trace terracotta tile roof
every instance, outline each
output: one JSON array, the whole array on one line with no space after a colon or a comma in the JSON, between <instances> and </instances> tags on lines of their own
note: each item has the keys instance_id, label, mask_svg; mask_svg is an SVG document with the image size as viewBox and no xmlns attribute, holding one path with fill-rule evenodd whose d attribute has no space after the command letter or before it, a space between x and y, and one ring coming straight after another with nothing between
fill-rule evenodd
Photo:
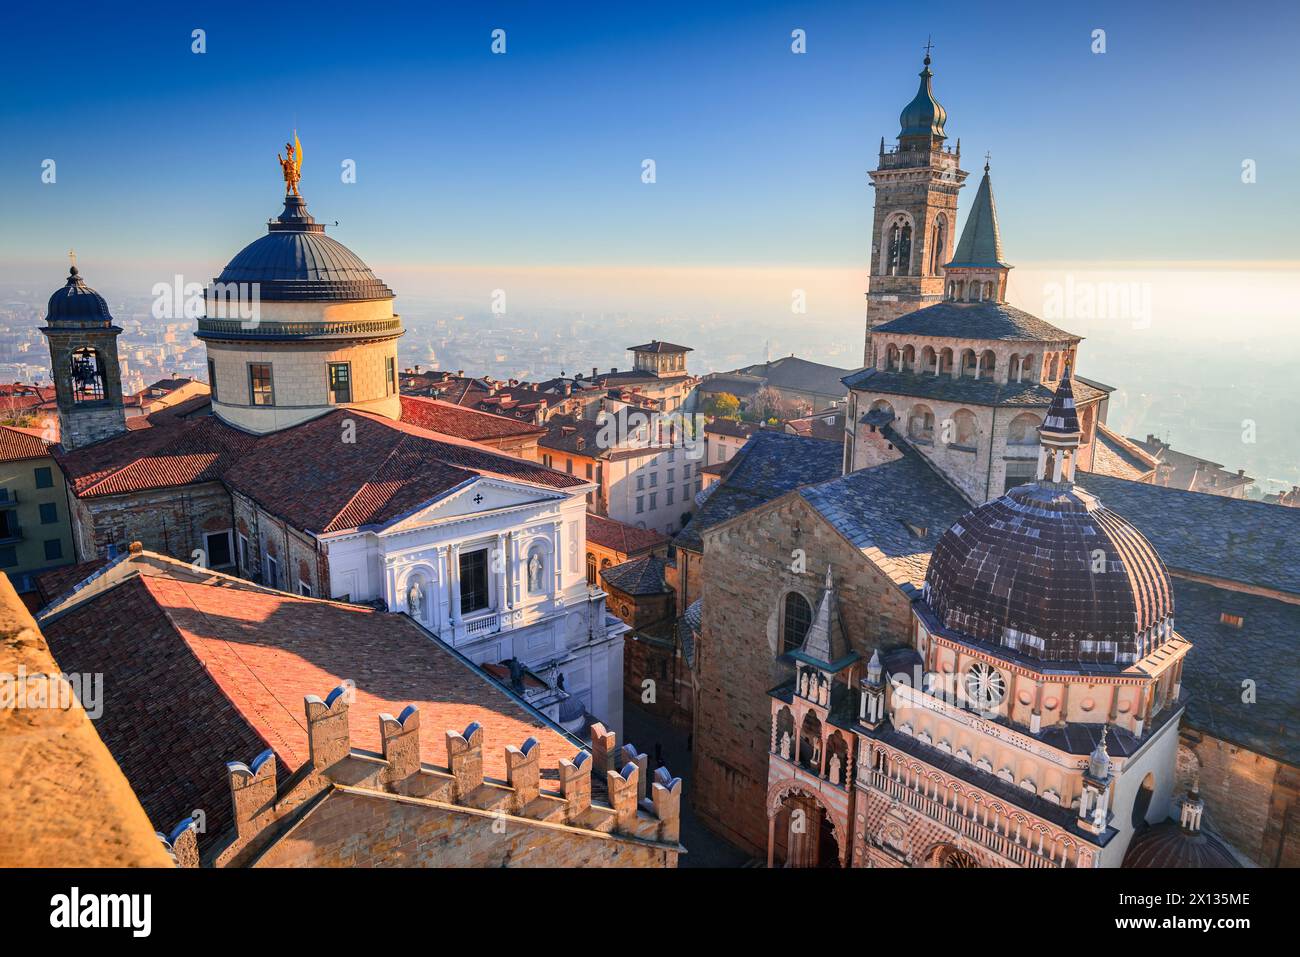
<instances>
[{"instance_id":1,"label":"terracotta tile roof","mask_svg":"<svg viewBox=\"0 0 1300 957\"><path fill-rule=\"evenodd\" d=\"M582 480L529 461L502 454L493 449L354 410L339 410L298 426L258 438L255 455L246 455L224 472L225 483L297 527L316 533L344 530L391 521L481 475L493 475L556 489L569 489L585 484ZM342 443L344 419L355 425L355 442Z\"/></svg>"},{"instance_id":2,"label":"terracotta tile roof","mask_svg":"<svg viewBox=\"0 0 1300 957\"><path fill-rule=\"evenodd\" d=\"M789 420L786 424L787 430L794 434L830 441L843 442L845 434L844 410L828 410L816 414Z\"/></svg>"},{"instance_id":3,"label":"terracotta tile roof","mask_svg":"<svg viewBox=\"0 0 1300 957\"><path fill-rule=\"evenodd\" d=\"M657 531L639 528L608 518L588 513L586 520L586 541L625 555L634 556L644 551L668 545L669 539Z\"/></svg>"},{"instance_id":4,"label":"terracotta tile roof","mask_svg":"<svg viewBox=\"0 0 1300 957\"><path fill-rule=\"evenodd\" d=\"M629 347L628 351L656 353L656 354L679 353L683 353L693 351L693 348L684 346L657 340L653 340L645 344Z\"/></svg>"},{"instance_id":5,"label":"terracotta tile roof","mask_svg":"<svg viewBox=\"0 0 1300 957\"><path fill-rule=\"evenodd\" d=\"M479 442L497 439L543 434L546 429L511 418L460 406L436 399L405 395L401 397L402 421L437 432Z\"/></svg>"},{"instance_id":6,"label":"terracotta tile roof","mask_svg":"<svg viewBox=\"0 0 1300 957\"><path fill-rule=\"evenodd\" d=\"M4 426L0 426L0 461L11 461L50 456L50 450L46 443L28 430Z\"/></svg>"},{"instance_id":7,"label":"terracotta tile roof","mask_svg":"<svg viewBox=\"0 0 1300 957\"><path fill-rule=\"evenodd\" d=\"M143 552L112 570L104 587L47 617L41 625L63 670L104 674L105 708L96 726L157 828L166 831L198 807L206 811L209 842L231 824L225 761L249 761L268 747L274 750L281 782L309 756L303 701L305 694L324 696L347 679L355 683L356 698L350 707L352 746L379 752L378 715L414 704L421 712L423 762L446 766L444 729L460 730L477 720L485 730L484 766L487 776L505 779L504 746L536 737L542 747L543 787L553 787L559 759L573 757L579 746L402 615L278 592ZM122 621L123 626L105 630L104 620Z\"/></svg>"},{"instance_id":8,"label":"terracotta tile roof","mask_svg":"<svg viewBox=\"0 0 1300 957\"><path fill-rule=\"evenodd\" d=\"M581 479L458 437L352 410L339 410L298 426L260 437L235 429L213 416L184 418L185 402L148 418L150 426L70 453L59 450L58 460L78 497L96 497L220 480L297 527L314 532L334 531L389 521L480 475L492 475L557 489L583 486ZM354 424L356 442L342 442L344 419Z\"/></svg>"}]
</instances>

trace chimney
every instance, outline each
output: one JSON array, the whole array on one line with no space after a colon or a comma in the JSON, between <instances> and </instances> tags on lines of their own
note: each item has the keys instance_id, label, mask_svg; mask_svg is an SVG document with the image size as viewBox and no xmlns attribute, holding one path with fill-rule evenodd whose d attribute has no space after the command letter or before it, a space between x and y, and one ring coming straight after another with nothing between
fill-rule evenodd
<instances>
[{"instance_id":1,"label":"chimney","mask_svg":"<svg viewBox=\"0 0 1300 957\"><path fill-rule=\"evenodd\" d=\"M592 371L592 377L593 379L597 377L598 375L598 368L593 366Z\"/></svg>"}]
</instances>

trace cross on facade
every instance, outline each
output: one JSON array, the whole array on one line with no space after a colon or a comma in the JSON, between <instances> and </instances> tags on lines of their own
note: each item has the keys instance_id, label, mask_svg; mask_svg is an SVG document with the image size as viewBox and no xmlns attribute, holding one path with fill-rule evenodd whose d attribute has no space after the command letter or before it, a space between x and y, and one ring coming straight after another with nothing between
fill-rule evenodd
<instances>
[{"instance_id":1,"label":"cross on facade","mask_svg":"<svg viewBox=\"0 0 1300 957\"><path fill-rule=\"evenodd\" d=\"M933 49L932 36L928 34L927 39L927 43L924 48L926 53L927 58L929 57L932 49Z\"/></svg>"},{"instance_id":2,"label":"cross on facade","mask_svg":"<svg viewBox=\"0 0 1300 957\"><path fill-rule=\"evenodd\" d=\"M70 249L68 252L71 267L76 267L76 255L74 249Z\"/></svg>"},{"instance_id":3,"label":"cross on facade","mask_svg":"<svg viewBox=\"0 0 1300 957\"><path fill-rule=\"evenodd\" d=\"M475 504L480 504L483 500L483 496L480 494L476 494L473 500Z\"/></svg>"}]
</instances>

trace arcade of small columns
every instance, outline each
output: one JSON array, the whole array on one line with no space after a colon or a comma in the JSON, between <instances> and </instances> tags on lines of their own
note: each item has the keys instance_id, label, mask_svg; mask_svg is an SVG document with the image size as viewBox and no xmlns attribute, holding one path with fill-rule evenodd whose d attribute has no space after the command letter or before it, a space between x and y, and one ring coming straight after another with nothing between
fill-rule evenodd
<instances>
[{"instance_id":1,"label":"arcade of small columns","mask_svg":"<svg viewBox=\"0 0 1300 957\"><path fill-rule=\"evenodd\" d=\"M938 345L891 341L877 346L875 367L878 371L909 372L916 374L947 375L953 378L989 378L1000 383L1035 381L1045 384L1054 384L1067 365L1074 367L1076 346L1068 343L1045 343L1040 366L1038 354L1030 352L1011 352L1009 348L990 348L987 343L942 339Z\"/></svg>"},{"instance_id":2,"label":"arcade of small columns","mask_svg":"<svg viewBox=\"0 0 1300 957\"><path fill-rule=\"evenodd\" d=\"M872 829L880 830L880 819L896 803L905 807L904 815L914 822L911 830L926 833L929 844L913 863L931 862L936 845L959 846L978 858L981 866L1064 867L1093 867L1096 850L1074 835L956 777L944 773L899 750L874 739L864 738L858 752L858 786L860 806L855 808L855 831L854 866L868 866L873 855L887 853L894 857L906 851ZM934 840L934 827L917 826L936 823L949 840ZM981 856L980 848L990 853Z\"/></svg>"}]
</instances>

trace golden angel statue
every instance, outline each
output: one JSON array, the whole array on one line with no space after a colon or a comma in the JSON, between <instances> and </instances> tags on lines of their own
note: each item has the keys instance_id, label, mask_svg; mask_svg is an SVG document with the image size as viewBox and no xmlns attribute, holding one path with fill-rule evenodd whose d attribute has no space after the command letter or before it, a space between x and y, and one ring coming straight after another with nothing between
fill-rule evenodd
<instances>
[{"instance_id":1,"label":"golden angel statue","mask_svg":"<svg viewBox=\"0 0 1300 957\"><path fill-rule=\"evenodd\" d=\"M286 194L300 195L298 185L301 177L302 155L302 149L295 130L293 143L286 143L286 159L277 154L277 158L282 168L282 172L286 185Z\"/></svg>"}]
</instances>

